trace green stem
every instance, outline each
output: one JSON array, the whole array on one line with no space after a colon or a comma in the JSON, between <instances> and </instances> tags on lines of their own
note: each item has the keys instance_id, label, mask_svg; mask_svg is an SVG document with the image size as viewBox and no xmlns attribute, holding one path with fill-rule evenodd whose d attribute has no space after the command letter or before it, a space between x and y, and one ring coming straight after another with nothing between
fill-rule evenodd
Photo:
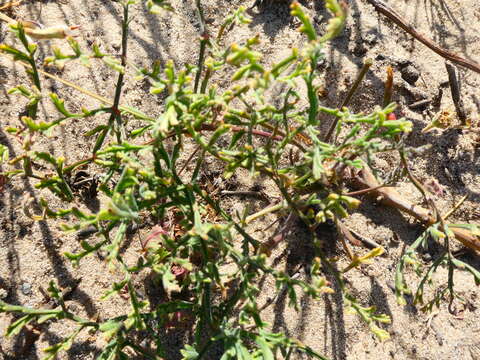
<instances>
[{"instance_id":1,"label":"green stem","mask_svg":"<svg viewBox=\"0 0 480 360\"><path fill-rule=\"evenodd\" d=\"M199 56L197 64L197 72L195 77L194 92L196 93L198 89L200 82L201 75L203 71L205 55L206 46L209 40L209 35L206 29L205 24L203 12L201 5L201 0L196 0L196 5L197 11L200 27L200 37L201 35ZM206 77L202 86L203 92L206 87L206 79L208 82L208 78Z\"/></svg>"},{"instance_id":2,"label":"green stem","mask_svg":"<svg viewBox=\"0 0 480 360\"><path fill-rule=\"evenodd\" d=\"M41 85L38 70L36 66L35 60L33 57L33 55L31 55L31 57L29 61L32 71L32 74L35 86L37 87L40 92L41 90Z\"/></svg>"},{"instance_id":3,"label":"green stem","mask_svg":"<svg viewBox=\"0 0 480 360\"><path fill-rule=\"evenodd\" d=\"M114 99L111 109L111 113L110 117L108 121L109 126L100 134L95 145L93 153L96 153L101 147L105 139L108 132L116 120L117 126L116 131L117 143L121 143L121 134L122 120L120 111L119 107L120 99L122 93L122 89L124 80L124 72L120 72L118 76L115 92ZM128 38L129 15L129 2L126 2L123 6L122 37L122 42L121 65L125 69L126 62Z\"/></svg>"},{"instance_id":4,"label":"green stem","mask_svg":"<svg viewBox=\"0 0 480 360\"><path fill-rule=\"evenodd\" d=\"M264 209L247 217L246 216L245 223L247 224L261 217L266 215L286 208L287 206L285 202L280 202L280 203Z\"/></svg>"}]
</instances>

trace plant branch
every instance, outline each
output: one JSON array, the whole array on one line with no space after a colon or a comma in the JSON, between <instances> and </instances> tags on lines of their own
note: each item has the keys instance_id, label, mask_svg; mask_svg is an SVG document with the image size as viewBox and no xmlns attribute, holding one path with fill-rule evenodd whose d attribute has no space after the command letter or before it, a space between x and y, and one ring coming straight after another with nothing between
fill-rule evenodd
<instances>
[{"instance_id":1,"label":"plant branch","mask_svg":"<svg viewBox=\"0 0 480 360\"><path fill-rule=\"evenodd\" d=\"M339 110L349 105L351 99L355 93L366 74L373 63L373 59L367 58L365 61L363 66L354 83L348 92L347 95L341 104L340 103ZM324 141L328 143L336 127L339 118L335 117L329 128L324 140Z\"/></svg>"},{"instance_id":2,"label":"plant branch","mask_svg":"<svg viewBox=\"0 0 480 360\"><path fill-rule=\"evenodd\" d=\"M248 224L257 219L268 214L281 210L287 207L287 204L283 201L270 207L264 209L245 218L245 224Z\"/></svg>"},{"instance_id":3,"label":"plant branch","mask_svg":"<svg viewBox=\"0 0 480 360\"><path fill-rule=\"evenodd\" d=\"M462 123L462 125L466 125L467 117L465 111L463 102L460 95L460 88L455 70L453 66L447 62L445 64L448 74L449 80L449 84L451 91L452 98L456 111L457 115L459 119Z\"/></svg>"},{"instance_id":4,"label":"plant branch","mask_svg":"<svg viewBox=\"0 0 480 360\"><path fill-rule=\"evenodd\" d=\"M448 218L449 217L461 206L468 197L468 195L465 195L465 196L461 198L457 204L455 204L455 206L444 215L442 216L443 220L447 220Z\"/></svg>"},{"instance_id":5,"label":"plant branch","mask_svg":"<svg viewBox=\"0 0 480 360\"><path fill-rule=\"evenodd\" d=\"M196 93L198 89L198 86L200 82L201 75L203 71L205 57L205 53L206 47L209 41L209 35L207 29L206 31L204 16L203 11L200 0L196 0L196 6L200 28L200 48L198 60L197 65L197 72L195 77L194 92ZM206 87L202 83L202 90ZM201 91L202 93L205 91Z\"/></svg>"},{"instance_id":6,"label":"plant branch","mask_svg":"<svg viewBox=\"0 0 480 360\"><path fill-rule=\"evenodd\" d=\"M480 74L480 64L470 60L465 59L454 53L444 49L437 45L431 40L420 33L411 25L399 15L396 11L391 8L381 0L365 0L375 8L375 10L382 14L416 39L439 55L452 62L476 72Z\"/></svg>"},{"instance_id":7,"label":"plant branch","mask_svg":"<svg viewBox=\"0 0 480 360\"><path fill-rule=\"evenodd\" d=\"M414 204L404 199L394 187L382 187L369 192L370 196L378 200L379 199L382 204L395 208L412 216L426 225L429 226L437 222L437 219L431 211L420 206ZM352 185L360 189L370 188L374 188L380 185L370 169L367 165L364 165L363 169L353 178ZM459 228L450 228L450 229L458 240L465 246L473 250L480 251L480 241L472 232L467 229Z\"/></svg>"},{"instance_id":8,"label":"plant branch","mask_svg":"<svg viewBox=\"0 0 480 360\"><path fill-rule=\"evenodd\" d=\"M122 120L119 108L120 99L124 80L124 72L120 72L118 76L112 108L112 112L109 119L109 124L113 125L113 123L116 119L117 124L117 128L116 132L117 136L117 142L120 143L121 141L121 135L120 131L122 124ZM126 62L128 40L129 13L129 4L127 1L124 5L124 9L122 27L122 46L121 60L121 65L125 70ZM106 133L109 129L105 129Z\"/></svg>"}]
</instances>

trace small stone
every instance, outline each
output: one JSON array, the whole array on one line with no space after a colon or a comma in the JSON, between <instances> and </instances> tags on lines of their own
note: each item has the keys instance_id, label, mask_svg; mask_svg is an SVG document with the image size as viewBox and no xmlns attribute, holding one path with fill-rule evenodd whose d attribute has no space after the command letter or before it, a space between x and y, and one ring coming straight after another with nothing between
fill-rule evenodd
<instances>
[{"instance_id":1,"label":"small stone","mask_svg":"<svg viewBox=\"0 0 480 360\"><path fill-rule=\"evenodd\" d=\"M423 255L422 253L422 258L425 262L429 262L432 261L432 255L429 253L424 253Z\"/></svg>"},{"instance_id":2,"label":"small stone","mask_svg":"<svg viewBox=\"0 0 480 360\"><path fill-rule=\"evenodd\" d=\"M412 61L407 59L398 58L397 57L396 62L400 68L404 68L408 66L413 65Z\"/></svg>"},{"instance_id":3,"label":"small stone","mask_svg":"<svg viewBox=\"0 0 480 360\"><path fill-rule=\"evenodd\" d=\"M120 51L121 46L120 42L112 42L111 46L112 46L113 49L118 51L119 49Z\"/></svg>"},{"instance_id":4,"label":"small stone","mask_svg":"<svg viewBox=\"0 0 480 360\"><path fill-rule=\"evenodd\" d=\"M358 41L355 46L353 50L353 54L358 57L362 57L363 56L367 53L368 50L366 46L360 41Z\"/></svg>"},{"instance_id":5,"label":"small stone","mask_svg":"<svg viewBox=\"0 0 480 360\"><path fill-rule=\"evenodd\" d=\"M8 296L8 291L6 289L0 288L0 300L3 300L7 298Z\"/></svg>"},{"instance_id":6,"label":"small stone","mask_svg":"<svg viewBox=\"0 0 480 360\"><path fill-rule=\"evenodd\" d=\"M370 30L363 38L364 42L365 42L371 46L372 46L376 45L379 39L378 32L375 30Z\"/></svg>"},{"instance_id":7,"label":"small stone","mask_svg":"<svg viewBox=\"0 0 480 360\"><path fill-rule=\"evenodd\" d=\"M409 65L401 69L401 77L411 85L414 85L419 78L420 77L420 73L413 65Z\"/></svg>"},{"instance_id":8,"label":"small stone","mask_svg":"<svg viewBox=\"0 0 480 360\"><path fill-rule=\"evenodd\" d=\"M30 284L28 283L23 283L21 286L21 290L24 295L30 295L32 292L32 288Z\"/></svg>"}]
</instances>

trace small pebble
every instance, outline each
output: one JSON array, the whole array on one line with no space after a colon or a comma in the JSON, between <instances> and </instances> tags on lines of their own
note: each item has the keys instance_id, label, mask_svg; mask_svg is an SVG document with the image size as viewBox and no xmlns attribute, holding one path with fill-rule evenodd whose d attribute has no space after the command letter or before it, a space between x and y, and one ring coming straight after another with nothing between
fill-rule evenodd
<instances>
[{"instance_id":1,"label":"small pebble","mask_svg":"<svg viewBox=\"0 0 480 360\"><path fill-rule=\"evenodd\" d=\"M422 253L422 258L425 262L429 262L432 261L432 255L429 253L424 253L423 255Z\"/></svg>"},{"instance_id":2,"label":"small pebble","mask_svg":"<svg viewBox=\"0 0 480 360\"><path fill-rule=\"evenodd\" d=\"M410 65L413 65L412 61L407 59L401 58L396 58L396 62L400 68L402 68L406 67Z\"/></svg>"},{"instance_id":3,"label":"small pebble","mask_svg":"<svg viewBox=\"0 0 480 360\"><path fill-rule=\"evenodd\" d=\"M358 41L355 46L353 50L353 54L358 57L362 57L363 56L367 53L368 50L366 46L360 41Z\"/></svg>"},{"instance_id":4,"label":"small pebble","mask_svg":"<svg viewBox=\"0 0 480 360\"><path fill-rule=\"evenodd\" d=\"M407 65L401 69L401 77L411 85L414 85L419 78L420 76L420 72L412 65Z\"/></svg>"},{"instance_id":5,"label":"small pebble","mask_svg":"<svg viewBox=\"0 0 480 360\"><path fill-rule=\"evenodd\" d=\"M30 295L32 293L32 289L30 284L28 283L23 283L21 286L21 290L24 295Z\"/></svg>"},{"instance_id":6,"label":"small pebble","mask_svg":"<svg viewBox=\"0 0 480 360\"><path fill-rule=\"evenodd\" d=\"M379 39L379 35L377 31L370 31L363 37L364 43L365 41L368 45L372 46L376 45Z\"/></svg>"},{"instance_id":7,"label":"small pebble","mask_svg":"<svg viewBox=\"0 0 480 360\"><path fill-rule=\"evenodd\" d=\"M0 300L2 300L6 299L8 295L8 291L6 289L0 288Z\"/></svg>"}]
</instances>

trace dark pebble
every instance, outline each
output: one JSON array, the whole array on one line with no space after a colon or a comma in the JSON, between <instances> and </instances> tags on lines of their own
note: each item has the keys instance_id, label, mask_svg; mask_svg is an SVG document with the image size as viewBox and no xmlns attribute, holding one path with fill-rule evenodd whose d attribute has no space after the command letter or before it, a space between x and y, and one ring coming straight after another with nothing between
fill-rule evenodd
<instances>
[{"instance_id":1,"label":"dark pebble","mask_svg":"<svg viewBox=\"0 0 480 360\"><path fill-rule=\"evenodd\" d=\"M430 262L432 259L432 255L429 253L426 253L422 254L422 259L426 262Z\"/></svg>"},{"instance_id":2,"label":"dark pebble","mask_svg":"<svg viewBox=\"0 0 480 360\"><path fill-rule=\"evenodd\" d=\"M400 68L404 68L410 65L413 65L412 61L407 59L396 58L396 62Z\"/></svg>"},{"instance_id":3,"label":"dark pebble","mask_svg":"<svg viewBox=\"0 0 480 360\"><path fill-rule=\"evenodd\" d=\"M401 71L401 77L411 85L414 85L419 78L420 77L420 73L413 65L409 65L407 66L402 68Z\"/></svg>"},{"instance_id":4,"label":"dark pebble","mask_svg":"<svg viewBox=\"0 0 480 360\"><path fill-rule=\"evenodd\" d=\"M358 41L360 42L357 42L353 50L353 54L358 57L362 57L363 56L367 53L368 49L367 48L363 43L363 42Z\"/></svg>"},{"instance_id":5,"label":"dark pebble","mask_svg":"<svg viewBox=\"0 0 480 360\"><path fill-rule=\"evenodd\" d=\"M21 290L24 295L30 295L32 292L32 288L30 284L28 283L23 283L21 286Z\"/></svg>"}]
</instances>

